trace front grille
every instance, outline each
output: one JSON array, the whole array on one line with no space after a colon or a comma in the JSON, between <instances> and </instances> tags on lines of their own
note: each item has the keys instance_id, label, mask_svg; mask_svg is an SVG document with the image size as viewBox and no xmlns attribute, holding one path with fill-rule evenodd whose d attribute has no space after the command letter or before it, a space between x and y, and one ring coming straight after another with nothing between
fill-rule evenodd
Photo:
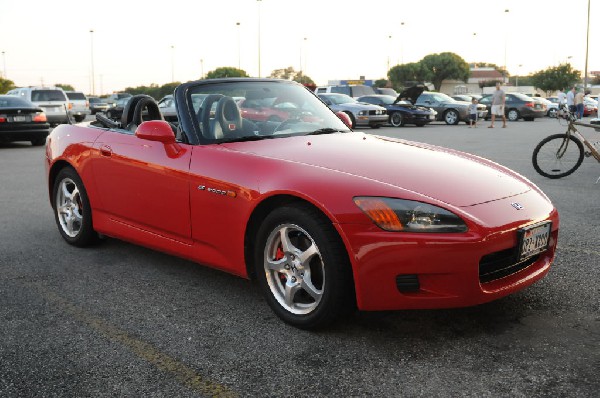
<instances>
[{"instance_id":1,"label":"front grille","mask_svg":"<svg viewBox=\"0 0 600 398\"><path fill-rule=\"evenodd\" d=\"M384 115L388 112L385 110L369 110L369 115Z\"/></svg>"},{"instance_id":2,"label":"front grille","mask_svg":"<svg viewBox=\"0 0 600 398\"><path fill-rule=\"evenodd\" d=\"M517 247L489 254L482 257L479 264L479 279L481 283L487 283L510 275L520 271L526 268L537 261L539 258L539 254L530 258L526 259L522 261L518 261L518 250Z\"/></svg>"}]
</instances>

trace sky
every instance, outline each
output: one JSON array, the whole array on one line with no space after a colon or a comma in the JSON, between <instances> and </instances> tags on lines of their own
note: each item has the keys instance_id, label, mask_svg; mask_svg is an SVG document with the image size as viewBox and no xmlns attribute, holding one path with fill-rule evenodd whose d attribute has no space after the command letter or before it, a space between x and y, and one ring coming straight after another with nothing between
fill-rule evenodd
<instances>
[{"instance_id":1,"label":"sky","mask_svg":"<svg viewBox=\"0 0 600 398\"><path fill-rule=\"evenodd\" d=\"M251 76L267 77L273 70L292 66L296 71L301 69L320 86L332 79L385 78L388 67L401 63L416 62L431 53L454 52L469 62L488 62L506 66L511 75L524 75L569 61L580 72L585 68L588 0L553 0L537 1L515 0L430 0L426 1L380 0L375 2L350 0L173 0L166 1L108 0L93 2L77 0L30 1L0 0L0 73L18 86L68 84L85 93L105 94L137 86L199 79L208 72L222 66L240 67ZM600 71L600 0L591 0L588 71Z\"/></svg>"}]
</instances>

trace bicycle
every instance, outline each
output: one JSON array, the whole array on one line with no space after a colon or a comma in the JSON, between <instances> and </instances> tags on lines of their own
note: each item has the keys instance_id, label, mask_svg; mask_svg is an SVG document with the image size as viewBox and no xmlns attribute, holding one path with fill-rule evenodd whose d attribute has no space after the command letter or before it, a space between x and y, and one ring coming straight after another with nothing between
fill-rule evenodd
<instances>
[{"instance_id":1,"label":"bicycle","mask_svg":"<svg viewBox=\"0 0 600 398\"><path fill-rule=\"evenodd\" d=\"M565 104L562 109L564 116L568 122L566 133L551 135L541 141L536 147L533 152L532 159L533 165L536 171L543 176L553 179L561 178L569 175L579 168L583 161L584 157L593 157L600 163L600 152L596 147L600 142L589 142L584 135L577 130L576 126L590 127L600 131L600 125L590 124L579 122L575 114L569 111ZM588 151L585 150L584 145L587 147ZM562 120L558 117L559 122Z\"/></svg>"}]
</instances>

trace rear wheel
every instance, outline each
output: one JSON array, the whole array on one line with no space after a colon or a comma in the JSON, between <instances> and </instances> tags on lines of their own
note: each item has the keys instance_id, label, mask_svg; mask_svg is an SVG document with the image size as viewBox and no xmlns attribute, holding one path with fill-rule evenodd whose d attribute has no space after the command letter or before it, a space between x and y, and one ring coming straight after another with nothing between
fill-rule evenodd
<instances>
[{"instance_id":1,"label":"rear wheel","mask_svg":"<svg viewBox=\"0 0 600 398\"><path fill-rule=\"evenodd\" d=\"M456 110L452 109L445 112L444 116L444 120L446 124L451 125L455 125L459 123L459 114Z\"/></svg>"},{"instance_id":2,"label":"rear wheel","mask_svg":"<svg viewBox=\"0 0 600 398\"><path fill-rule=\"evenodd\" d=\"M277 316L291 325L305 329L312 329L324 326L348 310L354 308L351 268L345 247L330 221L317 210L306 204L291 204L275 210L267 216L258 231L255 250L255 266L259 284L268 303Z\"/></svg>"},{"instance_id":3,"label":"rear wheel","mask_svg":"<svg viewBox=\"0 0 600 398\"><path fill-rule=\"evenodd\" d=\"M533 166L538 173L549 178L555 179L567 176L573 173L582 163L584 156L584 148L582 143L577 139L566 134L555 134L546 138L539 143L534 150L532 158Z\"/></svg>"},{"instance_id":4,"label":"rear wheel","mask_svg":"<svg viewBox=\"0 0 600 398\"><path fill-rule=\"evenodd\" d=\"M547 115L548 116L552 118L556 118L558 113L558 110L556 108L552 108L548 110Z\"/></svg>"},{"instance_id":5,"label":"rear wheel","mask_svg":"<svg viewBox=\"0 0 600 398\"><path fill-rule=\"evenodd\" d=\"M514 109L510 109L507 114L507 117L509 121L516 121L520 118L520 114L518 110Z\"/></svg>"}]
</instances>

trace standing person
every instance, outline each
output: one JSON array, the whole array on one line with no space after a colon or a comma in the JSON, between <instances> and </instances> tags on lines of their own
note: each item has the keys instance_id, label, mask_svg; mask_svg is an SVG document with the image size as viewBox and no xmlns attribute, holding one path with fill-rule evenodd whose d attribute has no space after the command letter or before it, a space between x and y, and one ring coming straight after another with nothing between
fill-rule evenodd
<instances>
[{"instance_id":1,"label":"standing person","mask_svg":"<svg viewBox=\"0 0 600 398\"><path fill-rule=\"evenodd\" d=\"M506 121L505 110L504 112L506 98L505 93L501 88L501 83L497 81L496 86L496 90L492 96L491 107L492 116L491 117L491 125L487 128L494 128L495 116L501 116L503 123L503 128L506 128Z\"/></svg>"},{"instance_id":2,"label":"standing person","mask_svg":"<svg viewBox=\"0 0 600 398\"><path fill-rule=\"evenodd\" d=\"M570 113L575 113L576 111L574 100L576 90L576 86L573 86L566 96L566 103Z\"/></svg>"},{"instance_id":3,"label":"standing person","mask_svg":"<svg viewBox=\"0 0 600 398\"><path fill-rule=\"evenodd\" d=\"M563 105L567 104L566 103L566 94L565 94L563 89L562 88L558 90L557 98L558 97L559 112L562 111Z\"/></svg>"},{"instance_id":4,"label":"standing person","mask_svg":"<svg viewBox=\"0 0 600 398\"><path fill-rule=\"evenodd\" d=\"M468 108L469 112L469 122L470 120L469 128L477 127L477 117L478 115L477 110L477 106L478 102L476 98L472 98L472 101Z\"/></svg>"},{"instance_id":5,"label":"standing person","mask_svg":"<svg viewBox=\"0 0 600 398\"><path fill-rule=\"evenodd\" d=\"M578 90L574 98L574 104L576 108L576 111L578 119L582 119L584 114L584 94L582 90Z\"/></svg>"}]
</instances>

